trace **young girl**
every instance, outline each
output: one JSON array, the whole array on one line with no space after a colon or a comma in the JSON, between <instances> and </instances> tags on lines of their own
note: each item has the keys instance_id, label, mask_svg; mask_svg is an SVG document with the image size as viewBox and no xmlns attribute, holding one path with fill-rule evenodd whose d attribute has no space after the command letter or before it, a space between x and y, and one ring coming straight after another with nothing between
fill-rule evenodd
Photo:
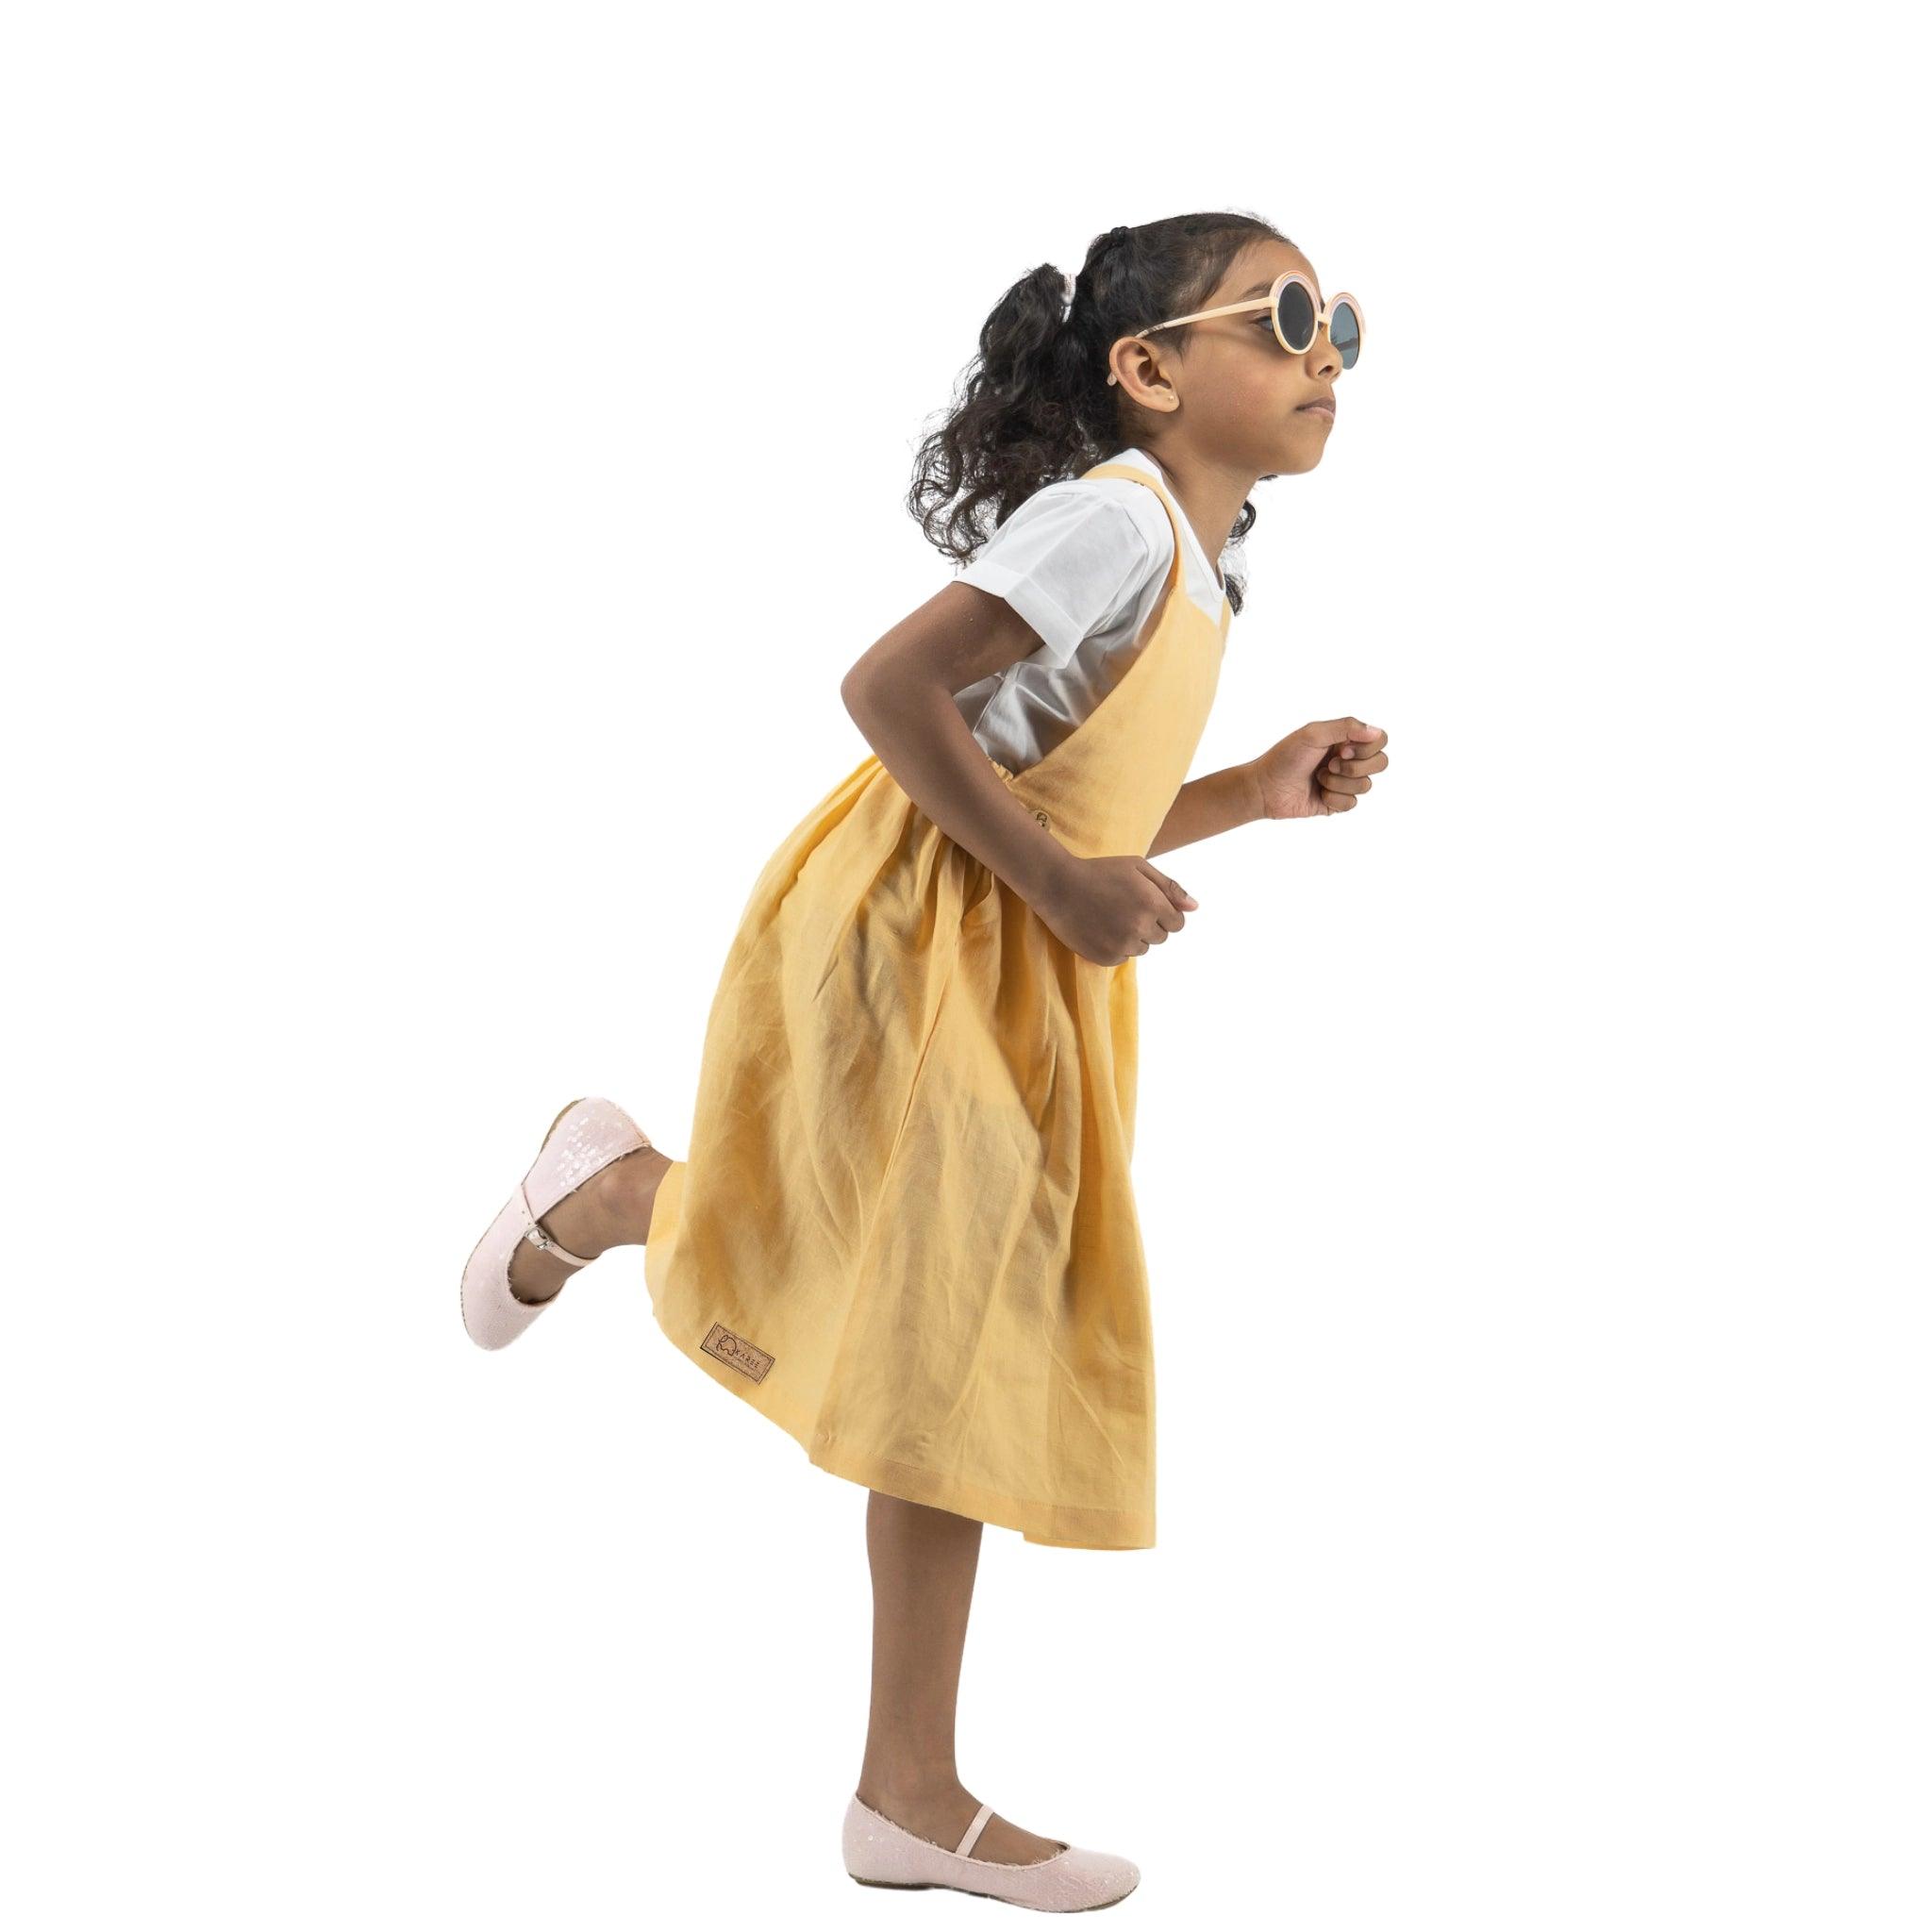
<instances>
[{"instance_id":1,"label":"young girl","mask_svg":"<svg viewBox=\"0 0 1932 1932\"><path fill-rule=\"evenodd\" d=\"M1353 717L1307 724L1245 763L1188 781L1242 584L1213 562L1252 525L1255 481L1313 469L1334 429L1336 380L1359 353L1360 308L1345 293L1324 300L1310 261L1262 221L1223 212L1114 228L1095 242L1072 286L1049 264L1014 283L989 316L957 408L923 445L908 505L939 548L971 565L850 667L841 691L872 752L804 815L754 884L709 1012L689 1157L671 1160L609 1100L577 1099L553 1121L534 1163L469 1258L460 1293L466 1328L487 1349L513 1341L589 1258L639 1242L657 1322L702 1370L793 1436L818 1467L866 1487L874 1618L870 1735L842 1835L846 1869L862 1883L951 1887L1051 1910L1113 1904L1139 1882L1131 1861L1021 1830L963 1785L954 1764L955 1701L982 1524L1042 1544L1124 1551L1155 1543L1154 1383L1148 1287L1130 1182L1137 1069L1137 957L1182 931L1195 900L1149 857L1254 821L1349 810L1387 763L1385 734Z\"/></svg>"}]
</instances>

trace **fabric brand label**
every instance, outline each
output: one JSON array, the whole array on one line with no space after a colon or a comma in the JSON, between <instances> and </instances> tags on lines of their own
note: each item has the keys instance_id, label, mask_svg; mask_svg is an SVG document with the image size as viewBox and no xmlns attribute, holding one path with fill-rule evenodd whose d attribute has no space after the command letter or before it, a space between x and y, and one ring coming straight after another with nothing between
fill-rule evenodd
<instances>
[{"instance_id":1,"label":"fabric brand label","mask_svg":"<svg viewBox=\"0 0 1932 1932\"><path fill-rule=\"evenodd\" d=\"M715 1322L701 1344L704 1351L740 1370L756 1382L762 1380L773 1365L775 1357Z\"/></svg>"}]
</instances>

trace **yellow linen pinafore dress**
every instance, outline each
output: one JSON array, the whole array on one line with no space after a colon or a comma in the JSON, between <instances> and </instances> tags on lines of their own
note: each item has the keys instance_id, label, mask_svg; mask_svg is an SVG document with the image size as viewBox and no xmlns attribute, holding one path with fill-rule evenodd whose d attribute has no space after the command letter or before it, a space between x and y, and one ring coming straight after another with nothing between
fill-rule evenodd
<instances>
[{"instance_id":1,"label":"yellow linen pinafore dress","mask_svg":"<svg viewBox=\"0 0 1932 1932\"><path fill-rule=\"evenodd\" d=\"M1138 955L1109 968L1069 949L1019 894L938 826L871 754L808 812L758 874L725 960L708 1023L689 1154L659 1183L643 1265L656 1320L680 1351L798 1441L816 1466L868 1488L1017 1530L1032 1542L1105 1550L1155 1543L1155 1379L1147 1274L1130 1181L1138 1062ZM1166 491L1132 465L1100 464L1084 475L1127 476L1155 490L1174 525L1174 558L1146 638L1115 684L1075 729L1018 775L991 759L1008 787L1069 850L1085 857L1146 853L1186 776L1213 702L1231 609L1210 619L1184 590L1181 516Z\"/></svg>"}]
</instances>

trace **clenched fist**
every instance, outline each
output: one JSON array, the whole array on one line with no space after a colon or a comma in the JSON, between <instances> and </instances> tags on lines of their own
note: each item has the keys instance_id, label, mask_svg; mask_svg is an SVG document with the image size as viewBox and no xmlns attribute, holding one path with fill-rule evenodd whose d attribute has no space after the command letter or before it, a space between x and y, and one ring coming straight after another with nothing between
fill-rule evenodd
<instances>
[{"instance_id":1,"label":"clenched fist","mask_svg":"<svg viewBox=\"0 0 1932 1932\"><path fill-rule=\"evenodd\" d=\"M1144 952L1185 924L1184 908L1197 908L1198 901L1143 857L1123 855L1071 859L1035 909L1053 933L1074 951L1096 963L1112 966Z\"/></svg>"},{"instance_id":2,"label":"clenched fist","mask_svg":"<svg viewBox=\"0 0 1932 1932\"><path fill-rule=\"evenodd\" d=\"M1371 790L1370 774L1388 769L1387 733L1352 717L1307 723L1253 760L1264 815L1270 819L1311 817L1353 809L1357 796Z\"/></svg>"}]
</instances>

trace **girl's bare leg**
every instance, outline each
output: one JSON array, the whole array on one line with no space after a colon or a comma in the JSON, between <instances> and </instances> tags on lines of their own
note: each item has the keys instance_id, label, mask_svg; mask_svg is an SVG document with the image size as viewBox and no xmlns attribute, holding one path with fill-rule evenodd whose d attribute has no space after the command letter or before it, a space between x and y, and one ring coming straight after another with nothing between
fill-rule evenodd
<instances>
[{"instance_id":1,"label":"girl's bare leg","mask_svg":"<svg viewBox=\"0 0 1932 1932\"><path fill-rule=\"evenodd\" d=\"M955 1723L958 1679L983 1525L978 1520L869 1491L867 1538L874 1590L874 1640L871 1715L862 1772L856 1792L861 1801L908 1830L952 1850L976 1814L981 1800L959 1781L955 1763ZM656 1192L672 1159L652 1148L635 1150L607 1166L540 1218L541 1226L569 1251L591 1258L613 1247L646 1241ZM578 1269L525 1241L516 1244L509 1270L510 1290L520 1299L536 1303L551 1298ZM970 1856L1010 1864L1033 1863L1058 1853L1059 1842L1024 1830L993 1813Z\"/></svg>"},{"instance_id":2,"label":"girl's bare leg","mask_svg":"<svg viewBox=\"0 0 1932 1932\"><path fill-rule=\"evenodd\" d=\"M874 1637L871 1718L858 1798L905 1828L952 1851L971 1824L982 1801L958 1779L955 1758L955 1719L961 1660L983 1525L979 1521L874 1491L868 1503L867 1538L874 1591ZM1061 1843L1022 1829L993 1813L969 1856L1006 1863L1029 1864L1057 1854Z\"/></svg>"}]
</instances>

